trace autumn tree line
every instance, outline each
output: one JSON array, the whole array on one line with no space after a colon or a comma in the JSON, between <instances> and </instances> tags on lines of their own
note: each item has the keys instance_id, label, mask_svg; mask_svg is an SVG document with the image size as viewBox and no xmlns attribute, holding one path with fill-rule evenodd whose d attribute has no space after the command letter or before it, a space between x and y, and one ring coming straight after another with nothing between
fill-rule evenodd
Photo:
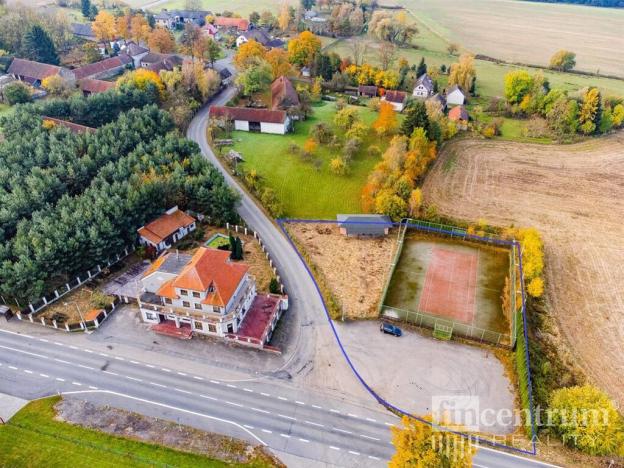
<instances>
[{"instance_id":1,"label":"autumn tree line","mask_svg":"<svg viewBox=\"0 0 624 468\"><path fill-rule=\"evenodd\" d=\"M221 174L202 157L196 145L179 135L169 114L151 105L142 108L129 110L92 133L76 134L61 126L49 125L42 119L37 106L19 106L10 117L3 117L0 123L5 137L0 147L0 189L2 227L0 249L0 291L4 296L26 301L41 296L50 288L102 262L136 240L136 229L174 205L204 213L216 221L236 221L236 197L226 185Z\"/></svg>"}]
</instances>

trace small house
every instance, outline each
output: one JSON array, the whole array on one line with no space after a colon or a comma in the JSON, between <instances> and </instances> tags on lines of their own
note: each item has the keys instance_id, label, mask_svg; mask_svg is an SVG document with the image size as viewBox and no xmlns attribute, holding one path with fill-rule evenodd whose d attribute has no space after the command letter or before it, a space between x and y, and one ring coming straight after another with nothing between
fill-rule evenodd
<instances>
[{"instance_id":1,"label":"small house","mask_svg":"<svg viewBox=\"0 0 624 468\"><path fill-rule=\"evenodd\" d=\"M182 66L184 59L178 55L174 54L166 54L150 52L140 59L140 67L159 73L162 70L172 71L174 69Z\"/></svg>"},{"instance_id":2,"label":"small house","mask_svg":"<svg viewBox=\"0 0 624 468\"><path fill-rule=\"evenodd\" d=\"M438 103L442 111L446 110L447 105L445 97L441 94L437 93L427 99L427 101L432 101Z\"/></svg>"},{"instance_id":3,"label":"small house","mask_svg":"<svg viewBox=\"0 0 624 468\"><path fill-rule=\"evenodd\" d=\"M236 18L219 16L215 18L214 24L217 28L229 30L230 29L235 30L241 32L249 30L249 21L242 18Z\"/></svg>"},{"instance_id":4,"label":"small house","mask_svg":"<svg viewBox=\"0 0 624 468\"><path fill-rule=\"evenodd\" d=\"M205 18L212 12L199 10L172 10L162 9L160 13L156 14L154 18L156 26L163 27L170 29L175 29L183 26L186 24L194 24L198 26L203 26L205 23Z\"/></svg>"},{"instance_id":5,"label":"small house","mask_svg":"<svg viewBox=\"0 0 624 468\"><path fill-rule=\"evenodd\" d=\"M455 122L457 125L458 129L465 130L468 128L469 115L466 109L462 104L453 108L449 111L448 116L449 120Z\"/></svg>"},{"instance_id":6,"label":"small house","mask_svg":"<svg viewBox=\"0 0 624 468\"><path fill-rule=\"evenodd\" d=\"M275 134L285 134L292 129L292 123L290 118L284 110L273 110L252 108L221 106L212 106L209 111L210 118L224 118L234 122L234 126L235 130Z\"/></svg>"},{"instance_id":7,"label":"small house","mask_svg":"<svg viewBox=\"0 0 624 468\"><path fill-rule=\"evenodd\" d=\"M14 79L26 82L35 87L39 87L44 79L49 77L58 75L69 82L75 82L76 78L74 72L63 67L18 58L14 58L7 71L7 74L12 76Z\"/></svg>"},{"instance_id":8,"label":"small house","mask_svg":"<svg viewBox=\"0 0 624 468\"><path fill-rule=\"evenodd\" d=\"M338 214L337 219L341 234L348 236L358 236L381 237L387 235L392 226L392 222L389 216L373 214Z\"/></svg>"},{"instance_id":9,"label":"small house","mask_svg":"<svg viewBox=\"0 0 624 468\"><path fill-rule=\"evenodd\" d=\"M378 89L377 86L371 85L359 85L357 91L358 96L372 98L377 96Z\"/></svg>"},{"instance_id":10,"label":"small house","mask_svg":"<svg viewBox=\"0 0 624 468\"><path fill-rule=\"evenodd\" d=\"M425 73L419 77L415 85L413 92L413 96L417 98L425 99L433 95L435 87L433 81L427 73Z\"/></svg>"},{"instance_id":11,"label":"small house","mask_svg":"<svg viewBox=\"0 0 624 468\"><path fill-rule=\"evenodd\" d=\"M79 81L78 85L80 89L85 97L92 94L96 94L104 92L110 89L115 87L115 83L108 81L86 78Z\"/></svg>"},{"instance_id":12,"label":"small house","mask_svg":"<svg viewBox=\"0 0 624 468\"><path fill-rule=\"evenodd\" d=\"M151 246L158 252L171 247L175 243L196 229L196 220L179 209L176 206L166 211L163 215L152 221L148 224L138 229L139 241L142 245Z\"/></svg>"},{"instance_id":13,"label":"small house","mask_svg":"<svg viewBox=\"0 0 624 468\"><path fill-rule=\"evenodd\" d=\"M311 72L309 67L305 66L301 68L300 73L301 71L301 76L305 78L309 78L311 76Z\"/></svg>"},{"instance_id":14,"label":"small house","mask_svg":"<svg viewBox=\"0 0 624 468\"><path fill-rule=\"evenodd\" d=\"M229 86L232 82L233 76L230 70L226 67L222 68L224 69L219 70L219 74L221 79L221 82L223 86Z\"/></svg>"},{"instance_id":15,"label":"small house","mask_svg":"<svg viewBox=\"0 0 624 468\"><path fill-rule=\"evenodd\" d=\"M132 67L133 61L129 55L123 53L116 56L105 59L98 62L92 63L76 69L73 71L77 80L81 80L85 78L101 79L105 78L109 78L122 73L128 66Z\"/></svg>"},{"instance_id":16,"label":"small house","mask_svg":"<svg viewBox=\"0 0 624 468\"><path fill-rule=\"evenodd\" d=\"M91 23L71 23L71 28L72 34L78 38L89 41L96 41L96 37L92 30Z\"/></svg>"},{"instance_id":17,"label":"small house","mask_svg":"<svg viewBox=\"0 0 624 468\"><path fill-rule=\"evenodd\" d=\"M446 100L448 105L463 105L466 100L466 96L462 89L458 85L454 85L447 89L446 94Z\"/></svg>"},{"instance_id":18,"label":"small house","mask_svg":"<svg viewBox=\"0 0 624 468\"><path fill-rule=\"evenodd\" d=\"M400 91L390 90L385 92L384 96L382 97L382 101L385 101L391 104L395 111L402 112L405 106L407 99L407 93Z\"/></svg>"},{"instance_id":19,"label":"small house","mask_svg":"<svg viewBox=\"0 0 624 468\"><path fill-rule=\"evenodd\" d=\"M141 59L149 53L149 49L138 44L133 41L128 41L127 43L121 46L121 51L131 57L135 68L139 68Z\"/></svg>"}]
</instances>

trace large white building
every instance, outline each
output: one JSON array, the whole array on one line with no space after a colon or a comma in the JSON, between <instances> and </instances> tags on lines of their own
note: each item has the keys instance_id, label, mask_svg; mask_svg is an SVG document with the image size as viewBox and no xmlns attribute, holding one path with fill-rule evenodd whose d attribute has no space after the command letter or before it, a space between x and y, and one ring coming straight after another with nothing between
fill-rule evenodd
<instances>
[{"instance_id":1,"label":"large white building","mask_svg":"<svg viewBox=\"0 0 624 468\"><path fill-rule=\"evenodd\" d=\"M234 122L234 126L235 130L247 131L276 134L285 134L292 130L292 123L290 118L284 110L274 110L250 108L221 106L211 106L209 114L210 118L224 118Z\"/></svg>"}]
</instances>

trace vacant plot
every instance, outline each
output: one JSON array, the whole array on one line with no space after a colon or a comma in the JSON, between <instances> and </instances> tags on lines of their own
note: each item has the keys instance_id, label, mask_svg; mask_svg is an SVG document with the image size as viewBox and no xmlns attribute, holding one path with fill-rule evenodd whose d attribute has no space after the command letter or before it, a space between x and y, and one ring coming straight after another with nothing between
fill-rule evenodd
<instances>
[{"instance_id":1,"label":"vacant plot","mask_svg":"<svg viewBox=\"0 0 624 468\"><path fill-rule=\"evenodd\" d=\"M566 146L518 144L477 140L459 140L447 145L424 183L425 200L445 215L469 221L481 218L492 224L534 226L542 232L545 244L546 258L547 300L578 362L592 379L620 403L624 405L624 355L620 352L624 331L624 250L622 219L624 211L624 132L611 136Z\"/></svg>"},{"instance_id":2,"label":"vacant plot","mask_svg":"<svg viewBox=\"0 0 624 468\"><path fill-rule=\"evenodd\" d=\"M397 0L421 21L441 36L474 52L509 61L547 65L552 54L559 49L567 49L577 52L577 67L585 71L624 76L624 56L621 52L624 47L624 37L621 32L624 24L624 10L620 9L504 0Z\"/></svg>"},{"instance_id":3,"label":"vacant plot","mask_svg":"<svg viewBox=\"0 0 624 468\"><path fill-rule=\"evenodd\" d=\"M288 223L288 231L299 243L324 279L346 318L376 318L378 314L378 305L396 244L396 236L392 231L389 236L381 238L360 238L348 237L340 234L337 224L297 223Z\"/></svg>"},{"instance_id":4,"label":"vacant plot","mask_svg":"<svg viewBox=\"0 0 624 468\"><path fill-rule=\"evenodd\" d=\"M370 154L364 149L359 152L350 164L350 172L343 176L332 173L329 168L329 162L341 150L333 150L326 146L319 146L310 160L305 160L299 155L291 154L288 149L290 144L295 144L302 148L311 128L317 123L324 122L334 129L333 118L336 112L334 103L324 103L313 108L314 114L305 121L295 123L295 132L284 135L261 134L238 131L233 132L234 144L233 149L239 152L244 159L242 166L246 171L255 170L266 185L274 189L283 205L287 216L301 218L334 218L337 213L361 213L361 191L372 168L379 160L379 154ZM376 112L364 107L357 107L361 120L369 125L376 119ZM385 141L373 141L382 151L385 147ZM370 140L378 140L372 134Z\"/></svg>"}]
</instances>

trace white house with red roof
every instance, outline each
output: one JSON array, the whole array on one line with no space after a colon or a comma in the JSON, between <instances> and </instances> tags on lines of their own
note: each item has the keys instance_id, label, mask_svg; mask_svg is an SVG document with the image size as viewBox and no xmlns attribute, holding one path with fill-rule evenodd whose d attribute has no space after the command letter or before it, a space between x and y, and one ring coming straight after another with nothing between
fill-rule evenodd
<instances>
[{"instance_id":1,"label":"white house with red roof","mask_svg":"<svg viewBox=\"0 0 624 468\"><path fill-rule=\"evenodd\" d=\"M175 206L167 211L161 216L137 230L140 244L153 247L158 252L169 248L175 243L196 229L196 219L180 210Z\"/></svg>"}]
</instances>

